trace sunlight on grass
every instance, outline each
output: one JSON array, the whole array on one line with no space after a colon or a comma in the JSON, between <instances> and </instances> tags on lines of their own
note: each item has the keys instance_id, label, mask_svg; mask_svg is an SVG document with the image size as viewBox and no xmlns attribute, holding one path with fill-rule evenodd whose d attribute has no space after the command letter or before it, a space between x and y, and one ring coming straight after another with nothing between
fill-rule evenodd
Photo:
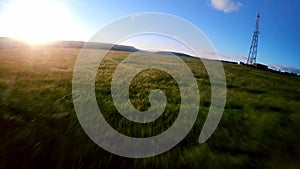
<instances>
[{"instance_id":1,"label":"sunlight on grass","mask_svg":"<svg viewBox=\"0 0 300 169\"><path fill-rule=\"evenodd\" d=\"M189 65L197 80L201 98L198 118L193 128L185 139L171 150L158 156L142 159L132 159L120 157L109 153L99 147L89 139L80 126L74 111L71 92L72 72L80 49L43 48L34 50L26 49L9 49L0 51L0 107L1 111L0 118L0 149L1 153L0 168L298 168L300 155L299 138L300 118L299 90L300 81L299 77L282 75L228 63L224 63L228 87L227 101L222 119L216 131L206 143L198 145L198 138L210 105L210 83L206 72L200 60L192 58L181 58ZM173 78L164 72L155 69L146 70L138 74L130 84L130 100L138 110L147 110L149 106L149 92L157 87L166 93L168 102L165 112L155 121L148 124L140 124L134 123L122 117L115 108L111 97L110 86L111 77L117 65L130 53L111 51L99 66L96 83L97 100L102 112L109 124L123 134L136 137L149 137L167 130L177 117L180 104L179 89Z\"/></svg>"}]
</instances>

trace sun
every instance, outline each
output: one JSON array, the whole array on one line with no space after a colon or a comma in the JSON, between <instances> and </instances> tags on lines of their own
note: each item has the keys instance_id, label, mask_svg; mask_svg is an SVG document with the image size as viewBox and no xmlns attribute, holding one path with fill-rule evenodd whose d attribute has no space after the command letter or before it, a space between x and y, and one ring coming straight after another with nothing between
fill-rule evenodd
<instances>
[{"instance_id":1,"label":"sun","mask_svg":"<svg viewBox=\"0 0 300 169\"><path fill-rule=\"evenodd\" d=\"M61 2L52 0L16 0L6 5L4 12L0 15L1 26L0 31L7 36L19 39L34 44L51 42L52 41L62 39L71 31L76 27L72 21L70 13L66 7Z\"/></svg>"}]
</instances>

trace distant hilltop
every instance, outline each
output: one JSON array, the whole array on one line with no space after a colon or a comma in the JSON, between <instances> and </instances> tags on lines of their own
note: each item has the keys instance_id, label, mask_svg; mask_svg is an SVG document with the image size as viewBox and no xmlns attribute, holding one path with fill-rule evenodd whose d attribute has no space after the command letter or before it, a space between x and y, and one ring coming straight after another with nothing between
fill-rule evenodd
<instances>
[{"instance_id":1,"label":"distant hilltop","mask_svg":"<svg viewBox=\"0 0 300 169\"><path fill-rule=\"evenodd\" d=\"M123 51L134 52L139 51L139 50L132 46L121 45L117 45L105 43L90 42L76 41L53 41L55 42L44 43L46 44L36 45L39 46L51 47L66 48L82 48L84 47L90 49L104 49L102 50L109 49L119 51ZM0 37L0 49L6 49L21 48L25 48L33 46L28 43L18 40L12 38L4 37Z\"/></svg>"},{"instance_id":2,"label":"distant hilltop","mask_svg":"<svg viewBox=\"0 0 300 169\"><path fill-rule=\"evenodd\" d=\"M78 41L56 41L52 42L38 45L35 46L40 47L38 46L44 47L65 48L75 48L82 49L80 48L93 49L112 50L117 51L138 52L147 52L159 54L170 55L174 55L184 57L195 57L197 56L192 56L184 53L171 51L160 51L154 52L142 50L136 48L132 46L120 45L106 43L90 42ZM29 45L31 44L26 42L7 37L0 37L0 50L3 49L28 48L36 45ZM277 72L283 74L285 74L300 75L300 69L286 66L274 65L268 65L270 66L265 65L263 69L266 70ZM229 62L236 63L238 62L222 60L224 62ZM261 63L260 65L259 63L259 67L255 68L260 68Z\"/></svg>"},{"instance_id":3,"label":"distant hilltop","mask_svg":"<svg viewBox=\"0 0 300 169\"><path fill-rule=\"evenodd\" d=\"M34 46L54 47L61 48L77 48L82 49L80 48L92 49L96 49L109 50L107 49L118 51L138 52L137 51L143 52L147 52L159 54L173 55L187 57L193 57L189 55L184 53L169 51L162 51L152 52L138 49L132 46L120 45L106 43L94 42L74 41L56 41L43 44L34 45L30 45L30 43L26 43L26 42L7 37L0 37L0 49L7 49L22 48L26 48Z\"/></svg>"}]
</instances>

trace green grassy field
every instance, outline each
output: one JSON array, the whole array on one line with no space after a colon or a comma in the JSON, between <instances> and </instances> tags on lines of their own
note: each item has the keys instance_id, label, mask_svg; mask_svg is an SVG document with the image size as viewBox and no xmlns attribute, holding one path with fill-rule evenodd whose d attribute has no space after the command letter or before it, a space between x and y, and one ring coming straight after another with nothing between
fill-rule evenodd
<instances>
[{"instance_id":1,"label":"green grassy field","mask_svg":"<svg viewBox=\"0 0 300 169\"><path fill-rule=\"evenodd\" d=\"M193 128L185 139L171 150L158 156L140 159L124 158L105 151L90 140L81 127L77 119L72 100L72 79L73 69L80 49L62 48L21 48L17 49L0 49L0 163L0 168L120 168L266 168L300 168L300 77L291 76L259 70L255 68L228 63L223 63L227 80L227 99L224 113L218 128L209 140L202 144L198 144L198 138L210 106L210 84L207 73L199 59L184 57L182 58L192 70L197 80L201 98L198 118ZM153 69L143 71L134 78L130 86L130 97L133 104L138 110L147 110L150 105L148 99L149 92L158 87L163 90L168 98L168 102L165 112L154 122L143 124L134 123L122 117L115 108L110 93L110 85L111 77L116 67L129 53L117 51L111 51L99 67L96 84L97 101L104 116L111 126L126 135L137 137L144 137L156 135L166 130L174 121L178 114L180 106L180 94L175 80L165 72Z\"/></svg>"}]
</instances>

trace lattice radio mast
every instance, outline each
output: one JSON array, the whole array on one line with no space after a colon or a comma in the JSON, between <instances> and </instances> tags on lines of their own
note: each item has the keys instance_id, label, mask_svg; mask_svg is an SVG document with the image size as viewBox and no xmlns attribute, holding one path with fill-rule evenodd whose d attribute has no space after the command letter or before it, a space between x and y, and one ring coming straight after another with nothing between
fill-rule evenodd
<instances>
[{"instance_id":1,"label":"lattice radio mast","mask_svg":"<svg viewBox=\"0 0 300 169\"><path fill-rule=\"evenodd\" d=\"M250 50L248 55L247 64L253 65L252 64L256 63L256 60L258 48L258 42L259 26L259 21L260 15L261 14L257 13L256 18L255 31L254 29L251 45Z\"/></svg>"}]
</instances>

